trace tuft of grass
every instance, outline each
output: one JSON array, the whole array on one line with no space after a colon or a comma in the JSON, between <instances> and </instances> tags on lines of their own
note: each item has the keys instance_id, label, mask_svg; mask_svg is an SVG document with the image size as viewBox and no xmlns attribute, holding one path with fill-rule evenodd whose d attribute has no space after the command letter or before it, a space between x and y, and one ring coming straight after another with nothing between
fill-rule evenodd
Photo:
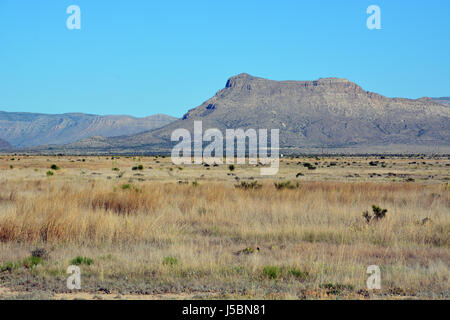
<instances>
[{"instance_id":1,"label":"tuft of grass","mask_svg":"<svg viewBox=\"0 0 450 320\"><path fill-rule=\"evenodd\" d=\"M296 268L292 268L288 270L288 274L296 278L301 280L305 280L308 279L309 275L309 273L304 271L302 271Z\"/></svg>"},{"instance_id":2,"label":"tuft of grass","mask_svg":"<svg viewBox=\"0 0 450 320\"><path fill-rule=\"evenodd\" d=\"M28 269L32 269L36 267L38 265L42 263L43 259L42 257L35 256L31 256L22 261L22 266L23 266Z\"/></svg>"},{"instance_id":3,"label":"tuft of grass","mask_svg":"<svg viewBox=\"0 0 450 320\"><path fill-rule=\"evenodd\" d=\"M112 171L120 171L120 169L116 167L112 168Z\"/></svg>"},{"instance_id":4,"label":"tuft of grass","mask_svg":"<svg viewBox=\"0 0 450 320\"><path fill-rule=\"evenodd\" d=\"M264 266L262 270L262 274L266 277L270 279L276 279L282 276L282 270L280 267L276 266Z\"/></svg>"},{"instance_id":5,"label":"tuft of grass","mask_svg":"<svg viewBox=\"0 0 450 320\"><path fill-rule=\"evenodd\" d=\"M10 169L14 169L14 166L12 165L9 166Z\"/></svg>"},{"instance_id":6,"label":"tuft of grass","mask_svg":"<svg viewBox=\"0 0 450 320\"><path fill-rule=\"evenodd\" d=\"M54 172L50 170L46 172L46 175L49 176L53 176L54 174Z\"/></svg>"},{"instance_id":7,"label":"tuft of grass","mask_svg":"<svg viewBox=\"0 0 450 320\"><path fill-rule=\"evenodd\" d=\"M131 189L131 185L129 184L123 184L122 186L121 184L121 189L124 190Z\"/></svg>"},{"instance_id":8,"label":"tuft of grass","mask_svg":"<svg viewBox=\"0 0 450 320\"><path fill-rule=\"evenodd\" d=\"M86 257L81 256L77 256L77 257L71 260L70 263L70 264L75 265L89 265L93 264L93 259Z\"/></svg>"},{"instance_id":9,"label":"tuft of grass","mask_svg":"<svg viewBox=\"0 0 450 320\"><path fill-rule=\"evenodd\" d=\"M173 266L178 265L178 259L175 257L171 256L167 256L163 258L162 264L168 266Z\"/></svg>"}]
</instances>

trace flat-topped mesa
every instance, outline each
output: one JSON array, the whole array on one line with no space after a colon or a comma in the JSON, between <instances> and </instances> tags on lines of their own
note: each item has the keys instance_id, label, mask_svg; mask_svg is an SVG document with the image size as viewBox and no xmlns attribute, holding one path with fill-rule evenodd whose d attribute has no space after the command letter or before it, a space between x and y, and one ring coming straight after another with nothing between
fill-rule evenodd
<instances>
[{"instance_id":1,"label":"flat-topped mesa","mask_svg":"<svg viewBox=\"0 0 450 320\"><path fill-rule=\"evenodd\" d=\"M291 87L302 88L300 87L315 89L313 88L322 89L340 89L353 90L360 93L365 92L360 86L346 79L329 77L330 78L321 78L317 80L309 81L294 81L290 80L284 81L276 81L252 76L246 73L242 73L228 79L226 83L225 89L244 89L249 91L253 89L262 88L266 89L272 87Z\"/></svg>"}]
</instances>

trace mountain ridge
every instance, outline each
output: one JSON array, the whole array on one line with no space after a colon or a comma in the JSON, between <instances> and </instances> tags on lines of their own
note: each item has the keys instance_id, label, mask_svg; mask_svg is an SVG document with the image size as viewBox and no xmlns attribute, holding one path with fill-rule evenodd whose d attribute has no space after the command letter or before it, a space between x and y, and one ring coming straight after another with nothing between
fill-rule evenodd
<instances>
[{"instance_id":1,"label":"mountain ridge","mask_svg":"<svg viewBox=\"0 0 450 320\"><path fill-rule=\"evenodd\" d=\"M125 115L100 115L80 113L49 114L20 112L10 112L0 111L0 138L8 142L16 148L33 147L33 146L49 144L66 144L97 135L108 137L119 135L132 134L163 126L177 119L163 114L158 114L141 118Z\"/></svg>"},{"instance_id":2,"label":"mountain ridge","mask_svg":"<svg viewBox=\"0 0 450 320\"><path fill-rule=\"evenodd\" d=\"M193 121L199 120L203 121L203 128L234 129L240 128L244 129L280 129L280 148L284 150L312 152L320 150L350 150L356 152L363 150L378 150L395 151L400 149L409 152L438 149L450 151L450 109L430 98L413 99L399 98L389 98L379 94L365 90L357 84L346 79L338 78L325 78L309 81L278 81L261 78L242 73L228 79L223 89L197 107L189 110L182 118L159 128L132 135L109 138L101 141L90 140L91 147L80 142L60 148L66 150L76 150L93 151L100 146L104 152L149 152L157 150L168 152L176 142L170 141L171 132L181 127L193 131Z\"/></svg>"}]
</instances>

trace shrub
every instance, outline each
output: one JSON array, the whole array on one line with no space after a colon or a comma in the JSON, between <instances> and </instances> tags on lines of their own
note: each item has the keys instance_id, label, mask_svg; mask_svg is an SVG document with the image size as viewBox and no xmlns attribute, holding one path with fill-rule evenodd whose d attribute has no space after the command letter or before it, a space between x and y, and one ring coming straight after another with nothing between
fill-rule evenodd
<instances>
[{"instance_id":1,"label":"shrub","mask_svg":"<svg viewBox=\"0 0 450 320\"><path fill-rule=\"evenodd\" d=\"M369 223L373 220L377 220L377 221L382 219L385 218L386 214L388 210L387 209L383 209L378 206L374 205L372 205L372 207L373 215L369 214L369 213L367 210L363 212L362 217L367 221L365 222Z\"/></svg>"},{"instance_id":2,"label":"shrub","mask_svg":"<svg viewBox=\"0 0 450 320\"><path fill-rule=\"evenodd\" d=\"M12 169L15 167L12 165L9 166L11 170Z\"/></svg>"},{"instance_id":3,"label":"shrub","mask_svg":"<svg viewBox=\"0 0 450 320\"><path fill-rule=\"evenodd\" d=\"M235 165L231 164L230 164L228 168L229 168L230 171L234 171L235 169Z\"/></svg>"},{"instance_id":4,"label":"shrub","mask_svg":"<svg viewBox=\"0 0 450 320\"><path fill-rule=\"evenodd\" d=\"M273 279L279 278L281 276L282 272L281 268L276 266L265 266L262 270L263 275L268 278Z\"/></svg>"},{"instance_id":5,"label":"shrub","mask_svg":"<svg viewBox=\"0 0 450 320\"><path fill-rule=\"evenodd\" d=\"M93 259L86 257L81 256L77 256L77 257L71 260L70 263L73 265L89 265L93 264Z\"/></svg>"},{"instance_id":6,"label":"shrub","mask_svg":"<svg viewBox=\"0 0 450 320\"><path fill-rule=\"evenodd\" d=\"M112 171L120 171L120 169L116 167L112 168Z\"/></svg>"},{"instance_id":7,"label":"shrub","mask_svg":"<svg viewBox=\"0 0 450 320\"><path fill-rule=\"evenodd\" d=\"M237 188L246 189L244 190L254 189L258 189L262 187L262 184L261 184L256 181L249 182L243 181L239 184L234 186Z\"/></svg>"},{"instance_id":8,"label":"shrub","mask_svg":"<svg viewBox=\"0 0 450 320\"><path fill-rule=\"evenodd\" d=\"M131 185L129 184L123 184L122 186L121 184L121 189L124 190L131 189Z\"/></svg>"},{"instance_id":9,"label":"shrub","mask_svg":"<svg viewBox=\"0 0 450 320\"><path fill-rule=\"evenodd\" d=\"M163 265L169 266L173 266L178 265L178 259L176 257L168 256L163 258Z\"/></svg>"},{"instance_id":10,"label":"shrub","mask_svg":"<svg viewBox=\"0 0 450 320\"><path fill-rule=\"evenodd\" d=\"M34 257L38 257L44 259L48 257L48 253L45 248L38 248L32 251L31 252L31 256Z\"/></svg>"},{"instance_id":11,"label":"shrub","mask_svg":"<svg viewBox=\"0 0 450 320\"><path fill-rule=\"evenodd\" d=\"M291 181L286 181L284 182L278 182L280 183L275 182L274 185L277 190L288 189L296 189L300 187L300 185L298 181L295 185L291 184Z\"/></svg>"},{"instance_id":12,"label":"shrub","mask_svg":"<svg viewBox=\"0 0 450 320\"><path fill-rule=\"evenodd\" d=\"M387 209L383 209L378 206L374 205L373 204L372 209L374 214L374 218L377 220L381 220L381 219L385 218L386 214L388 210Z\"/></svg>"},{"instance_id":13,"label":"shrub","mask_svg":"<svg viewBox=\"0 0 450 320\"><path fill-rule=\"evenodd\" d=\"M46 175L49 176L53 176L54 174L54 172L50 170L46 172Z\"/></svg>"},{"instance_id":14,"label":"shrub","mask_svg":"<svg viewBox=\"0 0 450 320\"><path fill-rule=\"evenodd\" d=\"M60 170L60 166L59 168L56 164L52 164L50 168L52 168L50 169L57 171L55 170Z\"/></svg>"}]
</instances>

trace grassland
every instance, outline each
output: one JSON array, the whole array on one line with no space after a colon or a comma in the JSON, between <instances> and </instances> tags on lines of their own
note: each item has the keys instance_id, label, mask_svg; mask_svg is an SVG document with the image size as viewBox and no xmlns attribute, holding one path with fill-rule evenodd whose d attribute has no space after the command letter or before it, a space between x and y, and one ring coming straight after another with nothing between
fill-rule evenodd
<instances>
[{"instance_id":1,"label":"grassland","mask_svg":"<svg viewBox=\"0 0 450 320\"><path fill-rule=\"evenodd\" d=\"M450 299L450 186L450 160L446 157L306 157L282 158L277 176L259 176L259 166L237 165L232 172L227 165L173 165L168 157L59 157L2 155L0 161L0 298L58 298L62 297L107 298L260 298L264 299L413 298ZM73 263L81 266L82 290L72 292L66 288L66 268ZM382 290L366 290L366 267L374 264L381 267ZM385 218L364 219L363 212L373 215L373 204L387 211Z\"/></svg>"}]
</instances>

